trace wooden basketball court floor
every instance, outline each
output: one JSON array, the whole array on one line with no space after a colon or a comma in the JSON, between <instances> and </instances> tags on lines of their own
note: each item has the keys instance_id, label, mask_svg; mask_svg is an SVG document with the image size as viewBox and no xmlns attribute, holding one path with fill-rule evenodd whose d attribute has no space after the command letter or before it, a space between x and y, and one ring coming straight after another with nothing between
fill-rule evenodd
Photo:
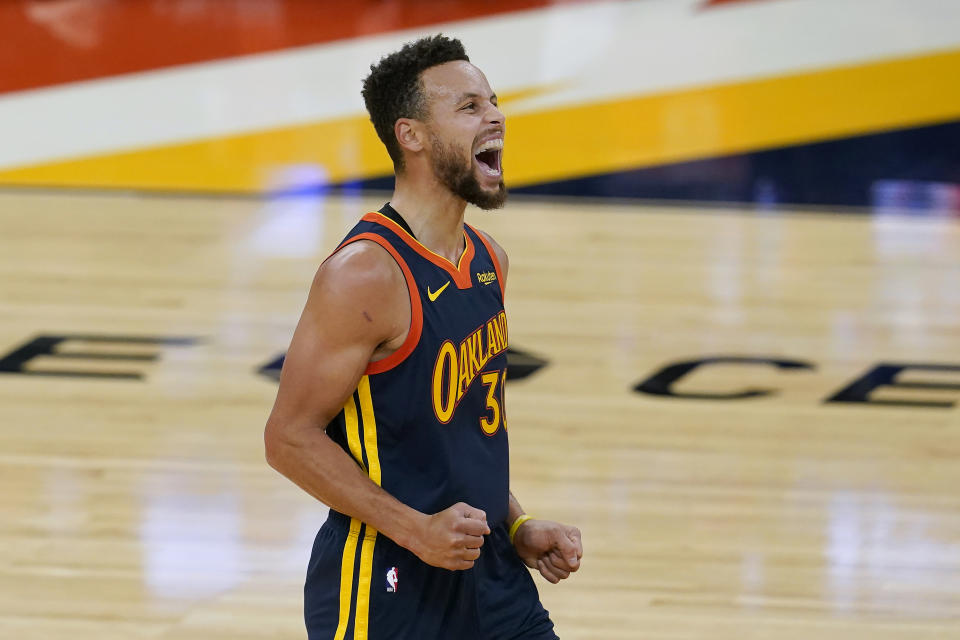
<instances>
[{"instance_id":1,"label":"wooden basketball court floor","mask_svg":"<svg viewBox=\"0 0 960 640\"><path fill-rule=\"evenodd\" d=\"M960 365L960 220L526 201L516 197L503 213L470 213L468 220L492 232L511 254L508 300L511 346L546 361L544 368L507 386L514 491L529 512L580 526L586 551L581 572L557 586L537 581L563 639L960 638L960 408L824 402L881 363ZM335 195L269 200L7 191L0 194L0 349L9 372L0 375L0 638L133 639L302 638L302 581L312 539L326 509L266 466L261 431L275 394L275 381L259 371L285 351L313 274L320 261L358 217L384 200ZM896 380L921 384L877 388L870 400L960 402L960 371L907 368ZM776 359L801 363L788 369L759 361L714 361L694 369L669 387L682 398L637 393L633 388L670 365L713 357ZM753 388L774 393L740 399L704 398ZM133 372L141 378L102 378L50 373ZM122 337L193 339L156 344L120 341ZM33 358L9 355L30 343Z\"/></svg>"}]
</instances>

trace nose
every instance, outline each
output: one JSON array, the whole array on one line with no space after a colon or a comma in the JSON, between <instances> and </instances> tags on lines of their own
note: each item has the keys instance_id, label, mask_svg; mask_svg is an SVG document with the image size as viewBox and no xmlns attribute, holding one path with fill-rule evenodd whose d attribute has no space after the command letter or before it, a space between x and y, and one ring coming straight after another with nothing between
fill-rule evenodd
<instances>
[{"instance_id":1,"label":"nose","mask_svg":"<svg viewBox=\"0 0 960 640\"><path fill-rule=\"evenodd\" d=\"M499 106L491 103L487 111L486 121L490 124L505 124L505 116L499 108Z\"/></svg>"}]
</instances>

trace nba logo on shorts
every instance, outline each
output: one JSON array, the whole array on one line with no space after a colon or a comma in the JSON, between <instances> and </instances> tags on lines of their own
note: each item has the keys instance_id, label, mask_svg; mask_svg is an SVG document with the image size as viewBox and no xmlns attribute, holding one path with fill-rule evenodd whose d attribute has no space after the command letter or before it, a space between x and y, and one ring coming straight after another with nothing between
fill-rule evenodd
<instances>
[{"instance_id":1,"label":"nba logo on shorts","mask_svg":"<svg viewBox=\"0 0 960 640\"><path fill-rule=\"evenodd\" d=\"M391 567L387 572L386 576L387 586L386 591L389 593L393 593L397 591L398 579L398 572L396 567Z\"/></svg>"}]
</instances>

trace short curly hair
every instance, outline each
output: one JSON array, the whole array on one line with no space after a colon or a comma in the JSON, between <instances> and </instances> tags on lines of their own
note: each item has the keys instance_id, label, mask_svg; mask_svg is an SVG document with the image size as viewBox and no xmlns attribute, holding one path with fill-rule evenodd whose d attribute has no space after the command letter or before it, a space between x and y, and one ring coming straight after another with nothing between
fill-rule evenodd
<instances>
[{"instance_id":1,"label":"short curly hair","mask_svg":"<svg viewBox=\"0 0 960 640\"><path fill-rule=\"evenodd\" d=\"M371 66L371 72L363 81L362 95L372 123L393 162L395 170L399 172L404 169L403 155L394 131L395 122L401 118L413 118L423 120L427 114L426 98L421 78L422 72L432 67L452 61L469 61L462 43L457 39L438 34L405 44L400 50L383 57L377 64Z\"/></svg>"}]
</instances>

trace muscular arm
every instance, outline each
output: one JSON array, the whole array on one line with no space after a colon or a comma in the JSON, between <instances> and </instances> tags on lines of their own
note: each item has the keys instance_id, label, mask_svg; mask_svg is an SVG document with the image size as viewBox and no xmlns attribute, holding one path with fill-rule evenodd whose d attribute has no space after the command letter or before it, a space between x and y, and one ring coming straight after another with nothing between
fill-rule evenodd
<instances>
[{"instance_id":1,"label":"muscular arm","mask_svg":"<svg viewBox=\"0 0 960 640\"><path fill-rule=\"evenodd\" d=\"M327 436L325 429L355 389L369 362L389 355L403 343L410 325L409 299L403 273L385 250L372 242L358 241L343 249L322 264L312 284L310 293L284 362L277 397L264 431L265 450L268 463L311 495L336 510L363 521L433 565L457 570L472 567L487 529L483 512L459 503L438 514L426 515L405 505L376 485L350 456Z\"/></svg>"},{"instance_id":2,"label":"muscular arm","mask_svg":"<svg viewBox=\"0 0 960 640\"><path fill-rule=\"evenodd\" d=\"M574 527L551 521L535 519L530 519L520 525L515 533L513 541L518 555L529 568L538 570L542 576L552 583L556 583L578 570L583 551L580 530ZM509 263L506 251L487 234L480 231L489 242L500 264L505 287ZM514 494L510 490L507 519L503 524L508 528L525 512Z\"/></svg>"}]
</instances>

